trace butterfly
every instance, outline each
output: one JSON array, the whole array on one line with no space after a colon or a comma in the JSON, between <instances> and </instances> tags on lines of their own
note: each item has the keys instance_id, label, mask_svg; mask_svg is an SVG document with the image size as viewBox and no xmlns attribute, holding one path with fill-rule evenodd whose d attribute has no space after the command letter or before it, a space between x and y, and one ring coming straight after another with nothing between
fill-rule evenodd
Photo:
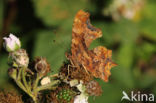
<instances>
[{"instance_id":1,"label":"butterfly","mask_svg":"<svg viewBox=\"0 0 156 103\"><path fill-rule=\"evenodd\" d=\"M73 27L72 28L72 36L71 53L68 57L72 62L74 66L76 66L80 68L82 67L94 77L99 78L103 79L102 80L107 82L109 77L111 74L110 69L118 64L115 63L111 61L113 60L111 59L112 55L112 50L108 50L106 47L100 46L97 47L92 50L90 50L88 49L93 40L94 40L102 36L102 32L100 29L96 28L90 24L90 22L89 18L90 14L81 10L79 10L74 19Z\"/></svg>"}]
</instances>

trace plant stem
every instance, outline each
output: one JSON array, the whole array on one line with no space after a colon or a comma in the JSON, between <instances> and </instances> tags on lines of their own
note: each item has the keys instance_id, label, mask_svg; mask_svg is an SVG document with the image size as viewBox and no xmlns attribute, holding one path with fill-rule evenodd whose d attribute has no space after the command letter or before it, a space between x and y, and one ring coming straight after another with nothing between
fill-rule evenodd
<instances>
[{"instance_id":1,"label":"plant stem","mask_svg":"<svg viewBox=\"0 0 156 103\"><path fill-rule=\"evenodd\" d=\"M35 90L37 88L38 84L39 81L41 77L40 78L39 74L37 74L36 79L34 83L33 90Z\"/></svg>"},{"instance_id":2,"label":"plant stem","mask_svg":"<svg viewBox=\"0 0 156 103\"><path fill-rule=\"evenodd\" d=\"M49 77L54 78L54 77L58 77L58 74L52 74L54 75L50 75Z\"/></svg>"},{"instance_id":3,"label":"plant stem","mask_svg":"<svg viewBox=\"0 0 156 103\"><path fill-rule=\"evenodd\" d=\"M25 92L33 99L34 103L38 103L37 96L39 91L49 89L55 89L56 87L54 86L60 82L59 80L56 80L48 84L44 85L38 87L38 83L41 78L37 73L36 80L34 82L33 88L31 91L31 85L28 85L27 81L26 80L26 68L20 68L17 78L15 81L18 86ZM55 77L58 75L54 75L51 77ZM21 81L22 78L23 84Z\"/></svg>"},{"instance_id":4,"label":"plant stem","mask_svg":"<svg viewBox=\"0 0 156 103\"><path fill-rule=\"evenodd\" d=\"M25 72L26 74L26 68L22 68L22 78L24 85L26 89L26 91L25 92L32 98L35 103L37 103L37 94L35 92L35 94L31 91L31 87L30 86L32 85L28 85L27 80L26 82L26 77Z\"/></svg>"},{"instance_id":5,"label":"plant stem","mask_svg":"<svg viewBox=\"0 0 156 103\"><path fill-rule=\"evenodd\" d=\"M34 98L33 94L27 90L21 82L22 81L15 80L16 84L26 93L31 97ZM34 99L33 98L33 100L34 100Z\"/></svg>"},{"instance_id":6,"label":"plant stem","mask_svg":"<svg viewBox=\"0 0 156 103\"><path fill-rule=\"evenodd\" d=\"M21 89L27 93L27 89L25 87L21 82L21 78L22 68L20 68L18 74L17 79L18 80L14 79L16 83Z\"/></svg>"},{"instance_id":7,"label":"plant stem","mask_svg":"<svg viewBox=\"0 0 156 103\"><path fill-rule=\"evenodd\" d=\"M36 97L32 93L31 90L28 90L27 88L30 88L28 87L26 79L25 79L25 71L24 68L21 68L19 69L19 72L17 77L17 80L15 80L16 84L26 93L33 99L34 102L37 103L36 101ZM22 82L21 82L21 75L22 75L22 80L23 80L24 85L22 84ZM25 85L25 86L24 86ZM26 88L27 87L27 88Z\"/></svg>"},{"instance_id":8,"label":"plant stem","mask_svg":"<svg viewBox=\"0 0 156 103\"><path fill-rule=\"evenodd\" d=\"M61 82L58 80L56 80L48 84L37 87L37 91L39 91L49 89L55 89L55 87L52 87L55 85Z\"/></svg>"},{"instance_id":9,"label":"plant stem","mask_svg":"<svg viewBox=\"0 0 156 103\"><path fill-rule=\"evenodd\" d=\"M20 68L18 73L17 80L19 80L20 82L21 78L21 73L22 69Z\"/></svg>"},{"instance_id":10,"label":"plant stem","mask_svg":"<svg viewBox=\"0 0 156 103\"><path fill-rule=\"evenodd\" d=\"M34 98L33 99L35 103L37 103L36 96L37 98L38 93L37 89L38 83L41 77L40 77L38 73L36 76L36 78L33 85L33 90Z\"/></svg>"},{"instance_id":11,"label":"plant stem","mask_svg":"<svg viewBox=\"0 0 156 103\"><path fill-rule=\"evenodd\" d=\"M33 97L32 98L34 102L34 103L38 103L37 98L35 96Z\"/></svg>"},{"instance_id":12,"label":"plant stem","mask_svg":"<svg viewBox=\"0 0 156 103\"><path fill-rule=\"evenodd\" d=\"M21 89L27 93L27 90L26 89L21 82L22 81L15 80L16 83Z\"/></svg>"},{"instance_id":13,"label":"plant stem","mask_svg":"<svg viewBox=\"0 0 156 103\"><path fill-rule=\"evenodd\" d=\"M26 77L25 72L26 68L22 68L22 78L24 85L29 92L30 92L30 89L28 85L25 77Z\"/></svg>"}]
</instances>

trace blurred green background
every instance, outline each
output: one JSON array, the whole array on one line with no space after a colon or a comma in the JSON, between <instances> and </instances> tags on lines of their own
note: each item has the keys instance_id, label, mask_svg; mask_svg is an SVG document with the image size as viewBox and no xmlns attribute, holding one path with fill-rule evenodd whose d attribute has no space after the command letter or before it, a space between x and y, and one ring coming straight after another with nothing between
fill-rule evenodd
<instances>
[{"instance_id":1,"label":"blurred green background","mask_svg":"<svg viewBox=\"0 0 156 103\"><path fill-rule=\"evenodd\" d=\"M56 73L65 60L65 52L70 51L71 40L72 30L72 25L75 14L81 9L86 11L91 14L91 23L102 30L103 34L102 38L97 39L91 44L91 48L101 45L113 50L113 60L119 65L111 70L112 74L108 83L102 81L97 79L101 85L103 90L103 94L98 97L93 97L89 98L90 103L121 103L122 92L123 90L129 93L132 91L141 91L141 93L152 93L156 95L156 13L155 15L156 7L156 0L114 0L117 1L115 4L113 0L0 0L0 89L6 90L8 91L15 90L15 84L9 78L7 74L7 58L8 54L3 48L2 38L9 35L9 33L12 33L20 38L22 42L22 46L26 49L30 57L30 61L32 61L34 57L39 56L46 57L51 65L52 73ZM123 1L126 1L124 5Z\"/></svg>"}]
</instances>

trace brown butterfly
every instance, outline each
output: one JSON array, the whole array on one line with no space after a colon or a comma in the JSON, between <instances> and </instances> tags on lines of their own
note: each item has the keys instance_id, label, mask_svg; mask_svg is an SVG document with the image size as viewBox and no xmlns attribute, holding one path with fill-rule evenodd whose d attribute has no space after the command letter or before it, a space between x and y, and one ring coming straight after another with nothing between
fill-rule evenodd
<instances>
[{"instance_id":1,"label":"brown butterfly","mask_svg":"<svg viewBox=\"0 0 156 103\"><path fill-rule=\"evenodd\" d=\"M72 38L71 53L68 57L73 63L73 65L78 67L82 67L93 76L97 78L100 78L105 81L108 81L108 77L111 75L110 70L113 67L117 65L118 64L113 63L111 58L112 54L112 51L107 49L107 48L100 46L97 47L92 50L90 50L88 49L92 41L102 36L102 32L101 30L94 27L90 24L89 15L90 14L81 10L76 14L74 21L72 31Z\"/></svg>"}]
</instances>

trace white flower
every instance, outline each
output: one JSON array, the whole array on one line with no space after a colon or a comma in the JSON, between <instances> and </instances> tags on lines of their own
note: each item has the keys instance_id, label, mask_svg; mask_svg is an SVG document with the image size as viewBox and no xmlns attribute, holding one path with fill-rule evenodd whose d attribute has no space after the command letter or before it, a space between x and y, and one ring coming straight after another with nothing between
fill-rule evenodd
<instances>
[{"instance_id":1,"label":"white flower","mask_svg":"<svg viewBox=\"0 0 156 103\"><path fill-rule=\"evenodd\" d=\"M4 45L5 49L9 52L12 52L18 50L21 46L20 40L15 36L12 34L10 34L8 38L6 37L2 38L5 40Z\"/></svg>"},{"instance_id":2,"label":"white flower","mask_svg":"<svg viewBox=\"0 0 156 103\"><path fill-rule=\"evenodd\" d=\"M76 96L74 99L74 103L88 103L88 94L86 92L86 88L84 84L83 85L83 81L81 81L79 82L81 83L76 86L77 88L81 93L81 94Z\"/></svg>"},{"instance_id":3,"label":"white flower","mask_svg":"<svg viewBox=\"0 0 156 103\"><path fill-rule=\"evenodd\" d=\"M81 95L77 95L74 99L74 103L88 103L88 96L87 96L84 94L79 94Z\"/></svg>"},{"instance_id":4,"label":"white flower","mask_svg":"<svg viewBox=\"0 0 156 103\"><path fill-rule=\"evenodd\" d=\"M41 85L45 85L50 83L51 81L49 77L44 77L41 81Z\"/></svg>"}]
</instances>

